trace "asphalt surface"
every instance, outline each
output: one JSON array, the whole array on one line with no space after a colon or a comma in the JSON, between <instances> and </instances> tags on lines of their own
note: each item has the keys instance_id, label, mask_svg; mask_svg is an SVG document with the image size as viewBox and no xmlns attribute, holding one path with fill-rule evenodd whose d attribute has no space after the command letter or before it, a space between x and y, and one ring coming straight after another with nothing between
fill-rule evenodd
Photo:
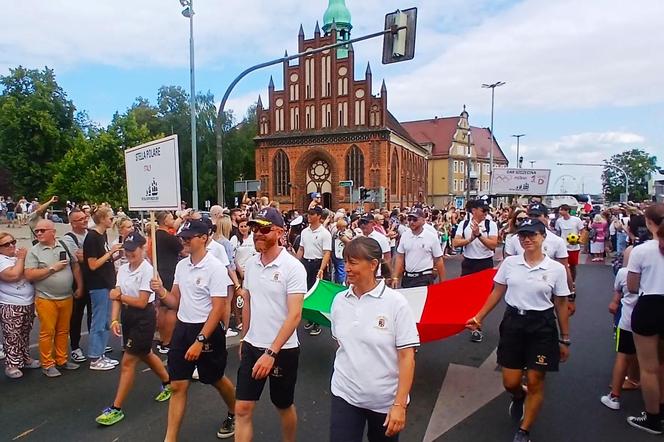
<instances>
[{"instance_id":1,"label":"asphalt surface","mask_svg":"<svg viewBox=\"0 0 664 442\"><path fill-rule=\"evenodd\" d=\"M90 371L85 364L77 371L65 372L61 378L47 379L37 370L27 371L23 379L14 381L0 375L0 441L162 441L165 431L168 403L156 403L153 398L158 391L160 381L144 366L140 367L133 390L124 406L125 419L112 427L102 428L93 419L113 400L120 369L107 372ZM623 393L623 410L613 412L599 402L599 397L606 393L614 357L611 318L607 311L613 280L611 267L599 264L580 265L578 281L578 310L571 323L572 345L570 360L561 366L561 371L547 376L545 404L530 437L535 441L652 441L661 439L628 427L624 417L641 410L642 403L639 391ZM485 321L485 340L478 344L470 344L467 334L423 345L417 355L416 373L406 427L400 440L406 442L423 440L449 364L479 367L497 347L498 325L503 309L500 305ZM329 403L329 383L332 371L335 346L327 329L319 337L311 337L301 328L299 334L302 344L296 398L298 413L298 441L328 441ZM502 393L435 440L438 441L511 441L517 426L507 416L508 394ZM221 399L211 387L194 382L190 389L187 410L181 433L182 441L212 441L227 411ZM254 416L255 441L280 441L279 423L266 390ZM236 346L229 350L227 374L234 382L238 364ZM453 277L460 273L459 259L447 260L448 276ZM120 341L115 337L111 343L115 350L111 357L120 357ZM88 345L84 336L82 346ZM36 329L32 341L36 343ZM36 347L31 352L37 357Z\"/></svg>"}]
</instances>

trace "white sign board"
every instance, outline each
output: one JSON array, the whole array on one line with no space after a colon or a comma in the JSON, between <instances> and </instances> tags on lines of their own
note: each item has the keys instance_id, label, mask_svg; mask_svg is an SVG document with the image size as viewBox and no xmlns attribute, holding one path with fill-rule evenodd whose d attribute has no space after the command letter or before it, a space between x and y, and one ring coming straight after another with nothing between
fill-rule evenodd
<instances>
[{"instance_id":1,"label":"white sign board","mask_svg":"<svg viewBox=\"0 0 664 442\"><path fill-rule=\"evenodd\" d=\"M503 168L494 168L492 176L492 194L520 195L542 195L547 193L550 174L550 170L546 169Z\"/></svg>"},{"instance_id":2,"label":"white sign board","mask_svg":"<svg viewBox=\"0 0 664 442\"><path fill-rule=\"evenodd\" d=\"M179 210L181 198L180 193L179 159L178 154L178 139L176 134L159 140L155 140L145 144L125 150L125 162L129 209L133 211Z\"/></svg>"}]
</instances>

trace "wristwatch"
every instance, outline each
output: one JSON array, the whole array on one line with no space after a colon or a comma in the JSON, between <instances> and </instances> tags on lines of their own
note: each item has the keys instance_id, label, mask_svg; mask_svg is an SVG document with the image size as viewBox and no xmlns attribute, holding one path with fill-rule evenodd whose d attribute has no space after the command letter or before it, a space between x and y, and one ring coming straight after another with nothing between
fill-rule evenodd
<instances>
[{"instance_id":1,"label":"wristwatch","mask_svg":"<svg viewBox=\"0 0 664 442\"><path fill-rule=\"evenodd\" d=\"M559 343L568 347L571 346L571 340L567 339L559 339Z\"/></svg>"},{"instance_id":2,"label":"wristwatch","mask_svg":"<svg viewBox=\"0 0 664 442\"><path fill-rule=\"evenodd\" d=\"M207 338L202 334L199 334L196 339L197 342L202 343L202 344L207 342Z\"/></svg>"},{"instance_id":3,"label":"wristwatch","mask_svg":"<svg viewBox=\"0 0 664 442\"><path fill-rule=\"evenodd\" d=\"M273 358L277 358L276 357L278 353L273 351L269 348L266 348L264 353L269 356Z\"/></svg>"}]
</instances>

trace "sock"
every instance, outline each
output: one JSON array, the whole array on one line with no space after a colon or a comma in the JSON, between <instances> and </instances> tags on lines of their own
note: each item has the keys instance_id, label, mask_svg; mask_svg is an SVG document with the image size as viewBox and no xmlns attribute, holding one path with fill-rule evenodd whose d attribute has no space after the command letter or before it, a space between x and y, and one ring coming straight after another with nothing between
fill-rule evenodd
<instances>
[{"instance_id":1,"label":"sock","mask_svg":"<svg viewBox=\"0 0 664 442\"><path fill-rule=\"evenodd\" d=\"M165 387L169 385L170 385L170 379L164 382L162 382L162 386Z\"/></svg>"},{"instance_id":2,"label":"sock","mask_svg":"<svg viewBox=\"0 0 664 442\"><path fill-rule=\"evenodd\" d=\"M232 419L234 419L235 415L233 412L232 414L229 410L228 414L228 418L229 417Z\"/></svg>"},{"instance_id":3,"label":"sock","mask_svg":"<svg viewBox=\"0 0 664 442\"><path fill-rule=\"evenodd\" d=\"M620 395L617 395L612 392L610 392L610 396L611 398L615 398L619 399L620 397Z\"/></svg>"},{"instance_id":4,"label":"sock","mask_svg":"<svg viewBox=\"0 0 664 442\"><path fill-rule=\"evenodd\" d=\"M522 429L524 428L519 428L519 430L517 431L524 433L524 434L529 435L529 431L527 430Z\"/></svg>"},{"instance_id":5,"label":"sock","mask_svg":"<svg viewBox=\"0 0 664 442\"><path fill-rule=\"evenodd\" d=\"M121 411L121 408L117 407L113 405L112 404L111 409L119 411Z\"/></svg>"}]
</instances>

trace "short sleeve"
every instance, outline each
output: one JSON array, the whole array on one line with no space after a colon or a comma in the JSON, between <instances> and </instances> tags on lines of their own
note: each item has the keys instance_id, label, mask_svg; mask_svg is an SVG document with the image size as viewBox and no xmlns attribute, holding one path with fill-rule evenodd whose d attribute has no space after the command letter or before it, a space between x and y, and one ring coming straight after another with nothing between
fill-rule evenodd
<instances>
[{"instance_id":1,"label":"short sleeve","mask_svg":"<svg viewBox=\"0 0 664 442\"><path fill-rule=\"evenodd\" d=\"M416 322L413 315L412 310L403 296L397 293L394 294L402 299L400 301L395 314L395 343L398 350L411 347L416 347L420 345L420 340Z\"/></svg>"},{"instance_id":2,"label":"short sleeve","mask_svg":"<svg viewBox=\"0 0 664 442\"><path fill-rule=\"evenodd\" d=\"M217 260L210 272L209 288L210 296L213 297L227 297L227 287L232 285L227 269Z\"/></svg>"},{"instance_id":3,"label":"short sleeve","mask_svg":"<svg viewBox=\"0 0 664 442\"><path fill-rule=\"evenodd\" d=\"M556 267L556 271L553 290L553 294L556 296L560 296L562 297L570 295L570 292L567 280L567 274L565 268L561 264L557 263Z\"/></svg>"},{"instance_id":4,"label":"short sleeve","mask_svg":"<svg viewBox=\"0 0 664 442\"><path fill-rule=\"evenodd\" d=\"M577 218L577 227L579 231L580 231L584 229L584 225L583 221L579 218Z\"/></svg>"},{"instance_id":5,"label":"short sleeve","mask_svg":"<svg viewBox=\"0 0 664 442\"><path fill-rule=\"evenodd\" d=\"M561 239L561 241L557 241L558 244L555 256L556 259L561 259L568 258L569 256L566 245L564 240Z\"/></svg>"},{"instance_id":6,"label":"short sleeve","mask_svg":"<svg viewBox=\"0 0 664 442\"><path fill-rule=\"evenodd\" d=\"M141 274L141 279L139 285L139 290L142 291L152 292L152 289L150 287L150 283L153 276L153 267L145 261Z\"/></svg>"},{"instance_id":7,"label":"short sleeve","mask_svg":"<svg viewBox=\"0 0 664 442\"><path fill-rule=\"evenodd\" d=\"M435 259L436 258L443 256L443 252L441 246L441 245L436 236L432 236L432 255Z\"/></svg>"},{"instance_id":8,"label":"short sleeve","mask_svg":"<svg viewBox=\"0 0 664 442\"><path fill-rule=\"evenodd\" d=\"M34 251L34 248L27 253L24 267L27 268L38 268L39 266L39 260L37 256Z\"/></svg>"},{"instance_id":9,"label":"short sleeve","mask_svg":"<svg viewBox=\"0 0 664 442\"><path fill-rule=\"evenodd\" d=\"M621 292L622 290L622 284L623 274L622 270L623 269L619 270L615 277L614 282L614 290L617 291Z\"/></svg>"},{"instance_id":10,"label":"short sleeve","mask_svg":"<svg viewBox=\"0 0 664 442\"><path fill-rule=\"evenodd\" d=\"M503 262L498 269L497 273L494 277L494 282L499 283L497 284L507 285L507 278L509 270L508 268L510 264L510 259L508 258L503 261Z\"/></svg>"},{"instance_id":11,"label":"short sleeve","mask_svg":"<svg viewBox=\"0 0 664 442\"><path fill-rule=\"evenodd\" d=\"M293 260L293 264L288 276L287 283L287 295L302 294L308 293L307 286L306 271L303 265L298 260Z\"/></svg>"},{"instance_id":12,"label":"short sleeve","mask_svg":"<svg viewBox=\"0 0 664 442\"><path fill-rule=\"evenodd\" d=\"M497 236L498 234L498 229L497 225L494 221L490 221L489 224L489 232L486 234L489 236Z\"/></svg>"},{"instance_id":13,"label":"short sleeve","mask_svg":"<svg viewBox=\"0 0 664 442\"><path fill-rule=\"evenodd\" d=\"M455 235L456 238L462 238L463 236L463 222L462 222L458 224L457 227Z\"/></svg>"},{"instance_id":14,"label":"short sleeve","mask_svg":"<svg viewBox=\"0 0 664 442\"><path fill-rule=\"evenodd\" d=\"M332 237L330 232L326 230L325 229L325 233L323 241L323 250L326 251L331 251L332 249Z\"/></svg>"},{"instance_id":15,"label":"short sleeve","mask_svg":"<svg viewBox=\"0 0 664 442\"><path fill-rule=\"evenodd\" d=\"M518 254L514 243L516 238L519 236L515 235L506 240L504 248L504 253L510 255L516 255Z\"/></svg>"},{"instance_id":16,"label":"short sleeve","mask_svg":"<svg viewBox=\"0 0 664 442\"><path fill-rule=\"evenodd\" d=\"M405 254L405 248L403 238L402 239L399 243L397 247L397 253L401 254Z\"/></svg>"},{"instance_id":17,"label":"short sleeve","mask_svg":"<svg viewBox=\"0 0 664 442\"><path fill-rule=\"evenodd\" d=\"M627 268L628 272L640 274L642 273L644 255L646 255L641 251L647 250L642 247L634 247L629 257Z\"/></svg>"},{"instance_id":18,"label":"short sleeve","mask_svg":"<svg viewBox=\"0 0 664 442\"><path fill-rule=\"evenodd\" d=\"M173 284L179 284L179 280L181 279L181 275L180 274L183 263L186 262L186 259L182 259L184 260L179 261L175 268Z\"/></svg>"},{"instance_id":19,"label":"short sleeve","mask_svg":"<svg viewBox=\"0 0 664 442\"><path fill-rule=\"evenodd\" d=\"M15 264L10 261L12 260L8 259L3 259L1 260L0 261L0 273L9 268L13 267Z\"/></svg>"},{"instance_id":20,"label":"short sleeve","mask_svg":"<svg viewBox=\"0 0 664 442\"><path fill-rule=\"evenodd\" d=\"M382 239L379 242L381 246L382 252L384 254L390 252L391 250L389 243L389 241L385 235L379 234L383 236L379 237Z\"/></svg>"}]
</instances>

